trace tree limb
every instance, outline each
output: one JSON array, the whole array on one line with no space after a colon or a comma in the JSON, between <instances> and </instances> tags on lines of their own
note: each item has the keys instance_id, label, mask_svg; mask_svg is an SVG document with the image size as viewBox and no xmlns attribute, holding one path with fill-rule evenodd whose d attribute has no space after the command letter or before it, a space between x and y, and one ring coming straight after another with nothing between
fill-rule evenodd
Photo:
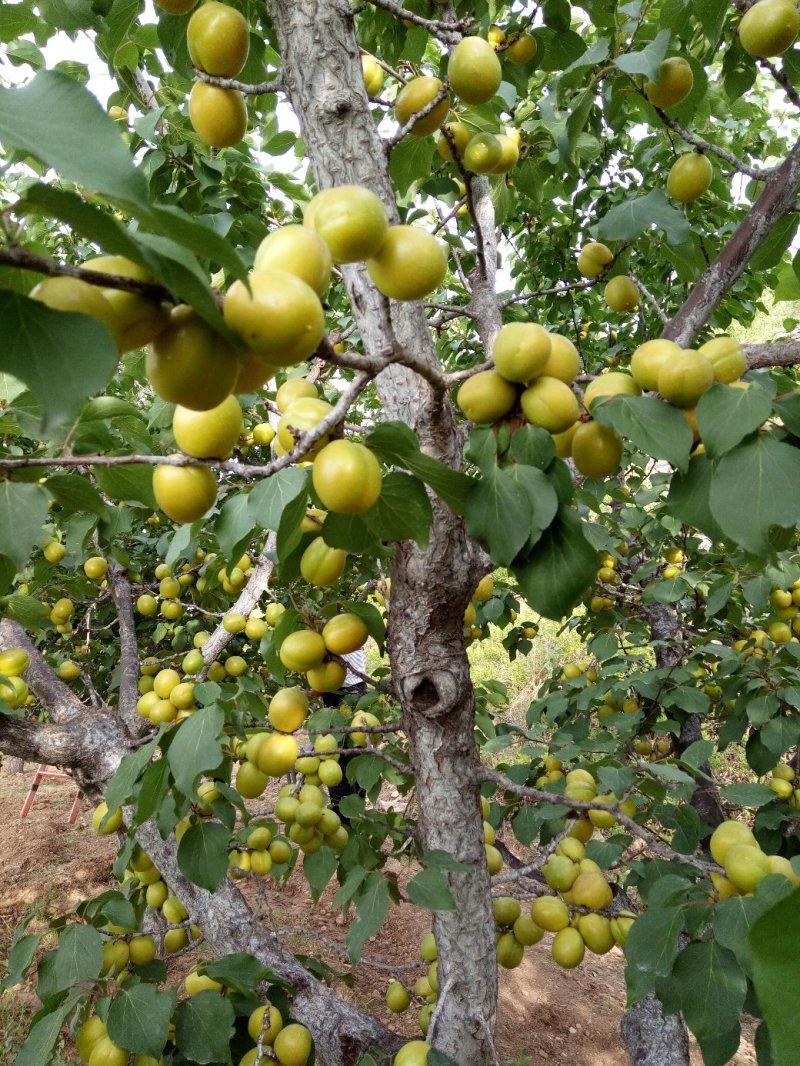
<instances>
[{"instance_id":1,"label":"tree limb","mask_svg":"<svg viewBox=\"0 0 800 1066\"><path fill-rule=\"evenodd\" d=\"M131 587L126 574L117 564L112 562L108 571L108 579L119 622L120 654L119 714L128 732L134 737L143 736L149 729L148 722L137 712L139 667L139 652L133 612Z\"/></svg>"},{"instance_id":2,"label":"tree limb","mask_svg":"<svg viewBox=\"0 0 800 1066\"><path fill-rule=\"evenodd\" d=\"M698 280L684 304L664 329L662 336L675 341L683 347L689 348L713 313L745 270L751 258L769 236L777 222L794 207L800 188L800 141L798 141L780 167L769 177L760 196L715 260Z\"/></svg>"}]
</instances>

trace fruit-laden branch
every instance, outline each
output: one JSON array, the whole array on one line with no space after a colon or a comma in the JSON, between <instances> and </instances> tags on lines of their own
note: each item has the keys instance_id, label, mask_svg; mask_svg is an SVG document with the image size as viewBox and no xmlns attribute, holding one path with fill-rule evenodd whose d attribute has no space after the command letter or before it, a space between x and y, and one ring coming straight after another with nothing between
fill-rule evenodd
<instances>
[{"instance_id":1,"label":"fruit-laden branch","mask_svg":"<svg viewBox=\"0 0 800 1066\"><path fill-rule=\"evenodd\" d=\"M756 181L765 181L774 173L775 168L761 168L755 167L740 159L731 152L701 138L687 130L679 123L660 108L656 108L657 113L664 124L680 136L682 140L695 146L703 152L715 155L730 164L733 169Z\"/></svg>"},{"instance_id":2,"label":"fruit-laden branch","mask_svg":"<svg viewBox=\"0 0 800 1066\"><path fill-rule=\"evenodd\" d=\"M230 609L231 613L240 613L246 618L256 606L262 594L268 587L274 564L268 557L268 553L274 552L276 543L276 533L269 532L263 551L250 574L246 585ZM201 648L204 664L199 676L198 681L205 680L210 666L234 636L220 623Z\"/></svg>"},{"instance_id":3,"label":"fruit-laden branch","mask_svg":"<svg viewBox=\"0 0 800 1066\"><path fill-rule=\"evenodd\" d=\"M174 302L172 295L168 290L159 284L74 266L34 254L26 249L18 246L0 247L0 264L16 268L28 270L51 277L62 276L74 277L93 285L135 293L157 301Z\"/></svg>"},{"instance_id":4,"label":"fruit-laden branch","mask_svg":"<svg viewBox=\"0 0 800 1066\"><path fill-rule=\"evenodd\" d=\"M24 459L0 459L0 470L10 470L28 467L73 467L90 468L94 466L145 465L203 466L233 474L246 479L269 477L283 469L296 465L313 447L321 439L341 424L355 399L373 379L374 374L362 372L349 383L333 408L320 422L307 432L297 434L297 443L293 450L267 464L249 464L234 460L217 460L197 459L179 452L167 455L95 455L48 457L32 457Z\"/></svg>"},{"instance_id":5,"label":"fruit-laden branch","mask_svg":"<svg viewBox=\"0 0 800 1066\"><path fill-rule=\"evenodd\" d=\"M108 579L119 622L120 656L120 677L118 710L127 730L132 737L141 736L148 731L148 722L137 713L139 667L139 652L133 612L131 587L126 575L118 565L112 562L108 571Z\"/></svg>"},{"instance_id":6,"label":"fruit-laden branch","mask_svg":"<svg viewBox=\"0 0 800 1066\"><path fill-rule=\"evenodd\" d=\"M481 780L497 784L504 790L539 803L550 803L568 807L581 811L598 810L614 814L620 824L646 844L649 850L662 857L694 868L706 876L712 872L724 873L722 867L690 855L686 855L675 851L656 834L639 825L636 821L623 813L616 804L612 805L595 800L581 801L532 787L519 785L497 771L482 767L479 773Z\"/></svg>"},{"instance_id":7,"label":"fruit-laden branch","mask_svg":"<svg viewBox=\"0 0 800 1066\"><path fill-rule=\"evenodd\" d=\"M162 840L157 828L151 821L137 828L137 838L167 883L201 928L208 943L219 956L243 952L254 956L293 987L292 1014L310 1029L315 1041L318 1062L354 1064L370 1049L379 1048L389 1053L394 1052L404 1041L375 1018L362 1012L344 1001L333 990L316 979L256 919L236 886L226 880L211 894L183 877L178 868L174 837Z\"/></svg>"},{"instance_id":8,"label":"fruit-laden branch","mask_svg":"<svg viewBox=\"0 0 800 1066\"><path fill-rule=\"evenodd\" d=\"M769 178L761 195L715 260L695 285L685 303L664 329L662 337L673 340L684 347L690 347L708 321L710 317L745 270L749 261L771 233L777 222L794 208L800 189L800 141L798 141L782 164Z\"/></svg>"}]
</instances>

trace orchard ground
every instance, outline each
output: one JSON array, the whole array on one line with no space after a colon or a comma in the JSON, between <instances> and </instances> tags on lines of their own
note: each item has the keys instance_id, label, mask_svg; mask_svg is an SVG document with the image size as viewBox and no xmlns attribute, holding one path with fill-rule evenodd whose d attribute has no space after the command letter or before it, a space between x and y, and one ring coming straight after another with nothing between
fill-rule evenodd
<instances>
[{"instance_id":1,"label":"orchard ground","mask_svg":"<svg viewBox=\"0 0 800 1066\"><path fill-rule=\"evenodd\" d=\"M625 1005L624 954L616 947L606 956L589 955L579 969L567 972L551 961L547 940L527 950L520 968L500 971L497 1047L503 1066L618 1066L628 1060L618 1033ZM15 925L35 902L42 901L50 917L115 885L111 870L115 852L115 838L99 837L91 829L89 804L85 802L74 827L67 822L75 788L69 782L44 780L28 817L22 821L18 814L36 767L27 763L24 774L11 774L6 765L0 769L0 868L4 871L0 903L0 968L4 968ZM348 925L329 907L335 891L331 885L314 908L303 873L298 869L284 888L265 878L271 913L267 920L279 928L309 927L332 940L343 944ZM392 908L379 936L365 946L364 955L370 960L400 963L418 963L415 947L429 928L424 912L403 903ZM0 994L0 1066L14 1066L31 1015L38 1005L31 981L19 988ZM355 968L352 991L337 980L337 988L361 1008L377 1013L383 1020L413 1037L417 1037L414 1009L399 1017L390 1015L382 998L390 975L363 964ZM202 947L176 956L169 965L169 981L176 987L203 956ZM745 1024L743 1041L730 1066L754 1066L753 1026ZM54 1059L54 1066L80 1061L67 1039ZM319 950L320 944L310 937L294 937L290 942L294 951ZM321 956L334 970L347 971L340 956L323 948ZM422 964L418 970L401 971L397 976L410 983L425 972ZM692 1066L702 1065L700 1053L693 1047ZM397 867L402 885L412 874ZM258 904L254 891L245 890L253 906Z\"/></svg>"}]
</instances>

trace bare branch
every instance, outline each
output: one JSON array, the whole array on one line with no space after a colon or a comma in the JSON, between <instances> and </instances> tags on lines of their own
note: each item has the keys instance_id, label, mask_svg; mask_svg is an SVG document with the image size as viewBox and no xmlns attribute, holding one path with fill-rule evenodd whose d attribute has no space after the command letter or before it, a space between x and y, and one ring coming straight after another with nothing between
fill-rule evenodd
<instances>
[{"instance_id":1,"label":"bare branch","mask_svg":"<svg viewBox=\"0 0 800 1066\"><path fill-rule=\"evenodd\" d=\"M93 751L87 751L82 730L76 725L64 725L37 722L0 713L0 751L9 756L68 769L94 769L95 756Z\"/></svg>"},{"instance_id":2,"label":"bare branch","mask_svg":"<svg viewBox=\"0 0 800 1066\"><path fill-rule=\"evenodd\" d=\"M800 364L800 340L786 343L778 342L742 345L747 357L748 368L755 369L766 367L788 367Z\"/></svg>"},{"instance_id":3,"label":"bare branch","mask_svg":"<svg viewBox=\"0 0 800 1066\"><path fill-rule=\"evenodd\" d=\"M394 2L394 0L371 0L374 6L387 11L397 18L425 29L445 44L457 44L463 36L463 28L467 26L474 20L470 17L459 23L454 23L424 18Z\"/></svg>"},{"instance_id":4,"label":"bare branch","mask_svg":"<svg viewBox=\"0 0 800 1066\"><path fill-rule=\"evenodd\" d=\"M285 92L279 72L267 80L257 83L245 83L233 78L215 76L196 68L195 73L198 79L217 87L236 90L246 95L261 95L269 93Z\"/></svg>"},{"instance_id":5,"label":"bare branch","mask_svg":"<svg viewBox=\"0 0 800 1066\"><path fill-rule=\"evenodd\" d=\"M108 580L117 613L119 624L120 656L119 713L128 732L135 737L144 735L149 729L148 722L137 713L139 665L139 652L135 629L132 601L132 591L127 576L117 564L112 562L108 571Z\"/></svg>"},{"instance_id":6,"label":"bare branch","mask_svg":"<svg viewBox=\"0 0 800 1066\"><path fill-rule=\"evenodd\" d=\"M706 153L713 154L730 164L733 169L757 181L766 181L774 172L775 168L761 168L755 167L740 159L731 152L699 137L687 130L661 109L657 107L655 109L663 123L681 137L681 139L694 146Z\"/></svg>"},{"instance_id":7,"label":"bare branch","mask_svg":"<svg viewBox=\"0 0 800 1066\"><path fill-rule=\"evenodd\" d=\"M602 273L598 278L588 279L575 282L568 282L560 283L555 286L520 294L507 299L501 303L501 310L515 303L523 303L543 296L558 295L574 290L586 290L596 285L603 277Z\"/></svg>"},{"instance_id":8,"label":"bare branch","mask_svg":"<svg viewBox=\"0 0 800 1066\"><path fill-rule=\"evenodd\" d=\"M669 321L668 317L661 307L655 297L650 291L633 272L629 272L628 277L642 294L655 312L664 325Z\"/></svg>"},{"instance_id":9,"label":"bare branch","mask_svg":"<svg viewBox=\"0 0 800 1066\"><path fill-rule=\"evenodd\" d=\"M240 613L247 617L257 604L262 594L268 587L274 566L267 554L275 549L276 533L269 532L264 550L235 603L231 606L230 611ZM228 632L221 622L201 648L204 665L197 680L204 680L211 664L235 635Z\"/></svg>"},{"instance_id":10,"label":"bare branch","mask_svg":"<svg viewBox=\"0 0 800 1066\"><path fill-rule=\"evenodd\" d=\"M649 850L666 859L693 867L706 876L711 872L725 873L721 866L697 858L692 855L686 855L675 851L654 833L641 826L634 820L620 811L618 805L611 805L596 801L580 801L561 795L517 784L499 772L483 767L479 772L480 780L492 781L505 790L520 796L540 802L557 804L581 811L601 810L615 815L619 823L635 836L644 841Z\"/></svg>"}]
</instances>

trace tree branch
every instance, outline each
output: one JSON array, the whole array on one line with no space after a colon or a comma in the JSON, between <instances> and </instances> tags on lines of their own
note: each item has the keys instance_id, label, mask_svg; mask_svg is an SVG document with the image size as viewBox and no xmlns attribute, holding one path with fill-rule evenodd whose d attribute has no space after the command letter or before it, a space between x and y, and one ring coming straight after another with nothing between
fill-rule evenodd
<instances>
[{"instance_id":1,"label":"tree branch","mask_svg":"<svg viewBox=\"0 0 800 1066\"><path fill-rule=\"evenodd\" d=\"M715 260L706 270L679 311L665 327L662 336L675 341L683 347L689 347L746 268L749 261L770 234L778 220L794 208L800 188L800 141L798 141L782 164L768 179L760 196Z\"/></svg>"},{"instance_id":2,"label":"tree branch","mask_svg":"<svg viewBox=\"0 0 800 1066\"><path fill-rule=\"evenodd\" d=\"M434 20L425 18L405 8L391 0L369 0L373 5L388 12L397 18L423 28L445 44L452 45L457 44L463 36L463 30L473 22L472 17L466 18L459 23L446 22L441 20Z\"/></svg>"},{"instance_id":3,"label":"tree branch","mask_svg":"<svg viewBox=\"0 0 800 1066\"><path fill-rule=\"evenodd\" d=\"M119 623L120 655L119 714L128 732L135 738L144 735L149 729L148 722L137 713L139 666L139 653L132 602L132 590L126 574L116 563L111 562L108 572L108 580Z\"/></svg>"},{"instance_id":4,"label":"tree branch","mask_svg":"<svg viewBox=\"0 0 800 1066\"><path fill-rule=\"evenodd\" d=\"M800 340L792 342L778 342L743 345L749 369L757 369L765 367L788 367L797 365L800 361Z\"/></svg>"},{"instance_id":5,"label":"tree branch","mask_svg":"<svg viewBox=\"0 0 800 1066\"><path fill-rule=\"evenodd\" d=\"M757 181L766 181L774 172L776 168L769 168L765 169L752 166L740 159L731 152L699 137L687 130L661 109L656 107L657 112L662 122L681 137L681 139L707 153L714 154L728 163L734 169Z\"/></svg>"},{"instance_id":6,"label":"tree branch","mask_svg":"<svg viewBox=\"0 0 800 1066\"><path fill-rule=\"evenodd\" d=\"M95 770L95 753L87 750L83 732L77 725L62 725L51 723L42 723L0 713L0 751L7 755L72 770Z\"/></svg>"},{"instance_id":7,"label":"tree branch","mask_svg":"<svg viewBox=\"0 0 800 1066\"><path fill-rule=\"evenodd\" d=\"M236 90L247 95L260 95L271 93L284 92L285 90L278 72L271 78L258 83L245 83L233 78L229 78L212 75L195 67L195 73L198 79L217 87Z\"/></svg>"},{"instance_id":8,"label":"tree branch","mask_svg":"<svg viewBox=\"0 0 800 1066\"><path fill-rule=\"evenodd\" d=\"M12 267L33 271L50 277L65 276L78 278L92 285L135 293L160 302L174 302L172 294L161 285L119 275L115 275L62 263L35 254L22 247L0 247L0 264Z\"/></svg>"},{"instance_id":9,"label":"tree branch","mask_svg":"<svg viewBox=\"0 0 800 1066\"><path fill-rule=\"evenodd\" d=\"M267 557L269 552L274 551L276 542L276 533L269 532L264 549L239 596L229 610L241 614L246 618L255 607L263 593L268 587L274 566L272 560ZM202 646L201 651L203 656L204 664L197 681L205 680L210 666L234 636L220 623Z\"/></svg>"},{"instance_id":10,"label":"tree branch","mask_svg":"<svg viewBox=\"0 0 800 1066\"><path fill-rule=\"evenodd\" d=\"M29 657L29 666L24 676L29 688L47 708L52 721L60 725L67 725L73 722L83 721L93 713L53 671L20 625L8 619L3 619L0 623L0 650L18 647L24 649Z\"/></svg>"}]
</instances>

